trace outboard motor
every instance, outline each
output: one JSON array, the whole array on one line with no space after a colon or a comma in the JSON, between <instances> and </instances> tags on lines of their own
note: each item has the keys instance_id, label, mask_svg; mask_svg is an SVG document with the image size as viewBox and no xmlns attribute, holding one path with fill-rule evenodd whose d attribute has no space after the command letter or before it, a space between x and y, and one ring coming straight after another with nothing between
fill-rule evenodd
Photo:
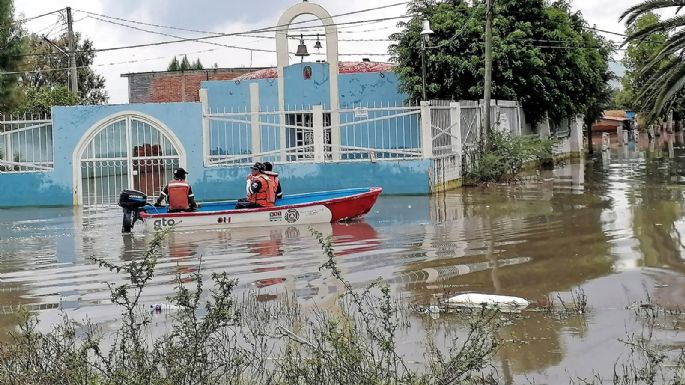
<instances>
[{"instance_id":1,"label":"outboard motor","mask_svg":"<svg viewBox=\"0 0 685 385\"><path fill-rule=\"evenodd\" d=\"M136 221L140 218L139 214L142 209L147 203L147 196L142 192L134 190L123 190L120 194L119 201L119 205L123 210L122 233L130 233Z\"/></svg>"}]
</instances>

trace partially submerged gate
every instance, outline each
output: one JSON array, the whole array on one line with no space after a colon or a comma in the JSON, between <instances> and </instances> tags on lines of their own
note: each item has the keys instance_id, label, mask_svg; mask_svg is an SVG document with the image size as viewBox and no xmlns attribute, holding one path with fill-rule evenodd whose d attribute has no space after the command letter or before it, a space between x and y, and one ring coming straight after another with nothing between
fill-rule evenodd
<instances>
[{"instance_id":1,"label":"partially submerged gate","mask_svg":"<svg viewBox=\"0 0 685 385\"><path fill-rule=\"evenodd\" d=\"M161 123L149 117L136 113L123 113L112 117L96 125L82 139L75 152L74 172L76 189L75 194L75 204L90 207L109 206L116 205L120 191L124 189L133 189L141 191L151 197L157 197L164 185L172 178L174 170L185 165L185 155L182 147L172 132Z\"/></svg>"}]
</instances>

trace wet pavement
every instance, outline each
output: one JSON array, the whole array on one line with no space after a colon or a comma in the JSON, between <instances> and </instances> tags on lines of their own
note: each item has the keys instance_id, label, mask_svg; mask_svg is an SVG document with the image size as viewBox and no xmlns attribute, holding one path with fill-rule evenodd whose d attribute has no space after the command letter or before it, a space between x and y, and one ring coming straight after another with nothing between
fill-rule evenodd
<instances>
[{"instance_id":1,"label":"wet pavement","mask_svg":"<svg viewBox=\"0 0 685 385\"><path fill-rule=\"evenodd\" d=\"M603 378L610 379L616 359L627 351L620 339L649 327L652 338L667 349L685 348L685 335L679 330L685 323L681 314L645 326L645 319L636 316L635 304L649 300L672 309L685 308L685 161L682 134L658 136L657 141L621 146L614 141L612 149L582 160L573 161L520 185L465 189L432 196L382 196L368 217L359 223L316 225L316 230L333 237L340 268L354 287L362 287L381 276L412 303L429 304L446 295L473 292L520 296L533 301L533 307L544 307L548 297L570 300L572 292L583 289L590 313L557 318L541 312L525 312L509 321L500 334L506 342L496 357L500 372L506 383L568 383L569 378L590 377L595 371ZM152 238L146 234L121 235L119 211L88 213L73 208L21 209L0 209L0 335L14 327L13 311L21 304L37 311L45 329L59 318L59 308L75 319L86 317L105 326L113 323L118 312L110 303L106 282L121 281L116 275L98 267L87 258L93 256L119 263L138 257ZM186 276L201 266L204 275L225 271L240 279L239 290L258 290L264 301L287 292L294 293L302 303L322 305L336 300L341 287L319 268L325 261L318 244L306 227L274 227L260 229L174 233L165 241L156 276L144 293L143 304L161 303L173 292L177 273ZM449 329L451 318L445 315L436 321L420 318L402 350L421 343L425 333L420 327L425 321Z\"/></svg>"}]
</instances>

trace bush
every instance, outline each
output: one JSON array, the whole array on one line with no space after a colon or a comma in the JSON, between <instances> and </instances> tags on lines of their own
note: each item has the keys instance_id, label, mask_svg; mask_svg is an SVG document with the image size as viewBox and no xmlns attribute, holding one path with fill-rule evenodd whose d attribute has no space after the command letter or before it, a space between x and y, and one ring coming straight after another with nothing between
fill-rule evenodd
<instances>
[{"instance_id":1,"label":"bush","mask_svg":"<svg viewBox=\"0 0 685 385\"><path fill-rule=\"evenodd\" d=\"M482 371L488 367L498 345L496 336L498 313L484 310L475 320L471 320L463 337L447 341L447 349L441 349L429 340L426 349L426 365L422 368L407 364L397 350L398 329L406 325L399 301L393 299L388 286L379 281L357 292L340 276L330 239L316 233L328 260L322 267L338 279L345 291L333 311L315 310L304 316L293 298L264 302L252 291L239 300L232 295L237 281L224 274L213 274L214 287L207 293L199 271L192 274L195 284L193 290L186 287L180 275L174 296L169 299L174 310L170 318L169 331L154 339L151 329L151 311L140 303L141 293L152 278L165 233L159 233L141 259L122 265L96 260L100 265L127 277L123 284L109 284L111 300L121 308L121 327L106 338L98 327L89 323L79 324L66 318L48 333L38 332L36 317L25 313L12 343L0 345L0 384L166 385L234 384L325 385L329 384L412 385L485 383Z\"/></svg>"},{"instance_id":2,"label":"bush","mask_svg":"<svg viewBox=\"0 0 685 385\"><path fill-rule=\"evenodd\" d=\"M544 167L554 166L554 149L557 144L556 140L529 136L515 136L496 130L491 130L484 141L479 141L476 146L466 152L467 160L464 164L464 175L466 183L488 183L495 182L510 183L518 181L521 172L527 164L534 163Z\"/></svg>"}]
</instances>

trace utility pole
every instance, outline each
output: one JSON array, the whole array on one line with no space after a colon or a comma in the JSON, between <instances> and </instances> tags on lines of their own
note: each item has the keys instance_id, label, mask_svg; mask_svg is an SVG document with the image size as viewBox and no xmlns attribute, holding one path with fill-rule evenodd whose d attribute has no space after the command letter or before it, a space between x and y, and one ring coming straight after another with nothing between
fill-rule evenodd
<instances>
[{"instance_id":1,"label":"utility pole","mask_svg":"<svg viewBox=\"0 0 685 385\"><path fill-rule=\"evenodd\" d=\"M67 21L68 33L69 55L69 65L71 73L71 90L74 94L78 95L78 75L76 65L76 42L75 36L73 30L73 21L72 16L71 7L66 7Z\"/></svg>"},{"instance_id":2,"label":"utility pole","mask_svg":"<svg viewBox=\"0 0 685 385\"><path fill-rule=\"evenodd\" d=\"M481 130L481 138L483 138L485 134L489 134L491 129L490 107L491 101L492 75L492 13L493 15L492 4L493 0L486 0L486 19L485 42L485 70L484 93L485 115L483 119L483 130Z\"/></svg>"},{"instance_id":3,"label":"utility pole","mask_svg":"<svg viewBox=\"0 0 685 385\"><path fill-rule=\"evenodd\" d=\"M422 75L422 101L426 101L427 99L426 84L426 66L425 59L426 43L424 39L422 37L421 42L421 53Z\"/></svg>"}]
</instances>

